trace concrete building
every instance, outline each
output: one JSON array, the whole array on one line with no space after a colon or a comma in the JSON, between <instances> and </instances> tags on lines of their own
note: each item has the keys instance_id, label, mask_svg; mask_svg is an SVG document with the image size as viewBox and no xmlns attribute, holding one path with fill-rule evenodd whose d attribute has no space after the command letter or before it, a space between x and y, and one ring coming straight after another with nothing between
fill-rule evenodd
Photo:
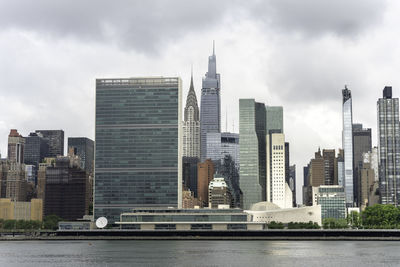
<instances>
[{"instance_id":1,"label":"concrete building","mask_svg":"<svg viewBox=\"0 0 400 267\"><path fill-rule=\"evenodd\" d=\"M44 161L45 162L39 163L38 175L37 188L37 198L42 199L44 203L45 201L46 179L46 171L47 167L51 167L55 162L56 158L45 158Z\"/></svg>"},{"instance_id":2,"label":"concrete building","mask_svg":"<svg viewBox=\"0 0 400 267\"><path fill-rule=\"evenodd\" d=\"M372 149L371 136L371 128L365 129L363 128L362 124L353 124L353 164L354 164L353 168L354 172L353 176L354 184L354 196L357 207L361 207L362 203L360 202L363 197L359 195L361 192L361 178L359 175L362 167L363 161L363 154L366 153Z\"/></svg>"},{"instance_id":3,"label":"concrete building","mask_svg":"<svg viewBox=\"0 0 400 267\"><path fill-rule=\"evenodd\" d=\"M277 205L281 208L289 208L293 206L292 192L289 186L286 181L285 166L285 138L283 133L273 133L273 131L270 131L266 138L266 148L267 178L266 187L267 197L267 201L272 202Z\"/></svg>"},{"instance_id":4,"label":"concrete building","mask_svg":"<svg viewBox=\"0 0 400 267\"><path fill-rule=\"evenodd\" d=\"M200 128L199 109L196 94L194 90L193 81L193 72L191 76L191 81L189 91L187 96L186 105L184 110L183 133L183 157L196 158L200 159Z\"/></svg>"},{"instance_id":5,"label":"concrete building","mask_svg":"<svg viewBox=\"0 0 400 267\"><path fill-rule=\"evenodd\" d=\"M189 190L183 190L182 195L182 208L185 209L192 209L196 207L201 207L202 205L202 203L195 197L193 192Z\"/></svg>"},{"instance_id":6,"label":"concrete building","mask_svg":"<svg viewBox=\"0 0 400 267\"><path fill-rule=\"evenodd\" d=\"M218 208L220 204L221 205L226 205L224 206L232 207L232 195L223 177L215 177L209 184L209 189L208 198L209 208Z\"/></svg>"},{"instance_id":7,"label":"concrete building","mask_svg":"<svg viewBox=\"0 0 400 267\"><path fill-rule=\"evenodd\" d=\"M73 150L73 154L79 156L80 160L81 168L85 170L90 174L92 174L94 170L94 141L86 137L69 137L68 140L68 151Z\"/></svg>"},{"instance_id":8,"label":"concrete building","mask_svg":"<svg viewBox=\"0 0 400 267\"><path fill-rule=\"evenodd\" d=\"M344 166L345 176L344 185L346 196L346 203L347 207L353 207L355 203L354 194L353 165L353 132L352 128L353 124L352 115L352 98L351 91L345 85L345 89L342 90L343 102L343 111L342 109L343 119L342 145L344 152Z\"/></svg>"},{"instance_id":9,"label":"concrete building","mask_svg":"<svg viewBox=\"0 0 400 267\"><path fill-rule=\"evenodd\" d=\"M43 206L43 201L40 199L33 199L29 202L15 202L8 198L0 198L0 219L7 220L33 220L42 221L43 217L42 218Z\"/></svg>"},{"instance_id":10,"label":"concrete building","mask_svg":"<svg viewBox=\"0 0 400 267\"><path fill-rule=\"evenodd\" d=\"M49 149L48 153L45 157L52 157L63 156L64 154L64 131L62 130L36 130L35 132L41 134L44 138L48 139Z\"/></svg>"},{"instance_id":11,"label":"concrete building","mask_svg":"<svg viewBox=\"0 0 400 267\"><path fill-rule=\"evenodd\" d=\"M278 205L270 202L260 202L253 205L250 210L246 210L244 211L252 216L251 220L254 222L258 222L269 223L273 221L280 222L285 224L291 222L303 222L301 223L315 222L319 225L322 225L321 220L321 206L317 205L305 207L281 209Z\"/></svg>"},{"instance_id":12,"label":"concrete building","mask_svg":"<svg viewBox=\"0 0 400 267\"><path fill-rule=\"evenodd\" d=\"M12 161L9 161L7 165L8 170L6 176L6 192L5 197L11 199L12 201L23 202L27 200L27 182L25 176L25 165L23 164Z\"/></svg>"},{"instance_id":13,"label":"concrete building","mask_svg":"<svg viewBox=\"0 0 400 267\"><path fill-rule=\"evenodd\" d=\"M217 231L236 230L263 230L265 225L263 222L252 222L250 215L239 209L153 209L135 209L129 212L120 214L120 221L115 223L119 225L121 229L144 230L150 231L157 230L183 230L187 231L210 230Z\"/></svg>"},{"instance_id":14,"label":"concrete building","mask_svg":"<svg viewBox=\"0 0 400 267\"><path fill-rule=\"evenodd\" d=\"M378 140L380 167L380 173L379 177L380 181L380 195L382 204L386 204L399 205L400 199L400 146L399 148L400 140L399 109L399 98L392 98L392 87L386 86L383 91L383 98L379 98L377 102L378 114Z\"/></svg>"},{"instance_id":15,"label":"concrete building","mask_svg":"<svg viewBox=\"0 0 400 267\"><path fill-rule=\"evenodd\" d=\"M24 158L25 138L20 135L16 129L11 129L10 133L8 137L8 160L19 164L23 164L24 162Z\"/></svg>"},{"instance_id":16,"label":"concrete building","mask_svg":"<svg viewBox=\"0 0 400 267\"><path fill-rule=\"evenodd\" d=\"M358 195L359 196L358 203L360 203L360 209L363 210L368 206L372 206L373 205L379 203L379 180L376 179L376 172L380 171L376 165L377 163L377 148L374 148L372 152L363 153L363 161L358 169L359 185L360 183Z\"/></svg>"},{"instance_id":17,"label":"concrete building","mask_svg":"<svg viewBox=\"0 0 400 267\"><path fill-rule=\"evenodd\" d=\"M201 100L200 119L201 143L201 159L202 163L206 158L207 152L207 133L217 133L221 132L221 127L220 86L220 74L217 73L216 66L216 58L214 46L213 47L213 54L209 56L208 63L208 70L204 77L202 81Z\"/></svg>"},{"instance_id":18,"label":"concrete building","mask_svg":"<svg viewBox=\"0 0 400 267\"><path fill-rule=\"evenodd\" d=\"M94 219L104 216L112 223L118 219L121 213L136 207L182 207L182 145L183 141L182 130L182 94L181 79L177 77L151 77L145 78L96 79L96 129L94 205Z\"/></svg>"},{"instance_id":19,"label":"concrete building","mask_svg":"<svg viewBox=\"0 0 400 267\"><path fill-rule=\"evenodd\" d=\"M343 219L346 218L346 198L345 191L343 186L335 185L322 185L317 188L317 204L321 206L321 211L322 219L329 218Z\"/></svg>"},{"instance_id":20,"label":"concrete building","mask_svg":"<svg viewBox=\"0 0 400 267\"><path fill-rule=\"evenodd\" d=\"M44 216L51 215L56 215L66 220L75 220L81 218L88 213L89 199L89 181L88 174L85 170L81 168L79 157L66 157L58 156L51 165L46 168L44 207Z\"/></svg>"},{"instance_id":21,"label":"concrete building","mask_svg":"<svg viewBox=\"0 0 400 267\"><path fill-rule=\"evenodd\" d=\"M209 184L214 178L215 171L213 162L209 159L208 159L201 163L198 163L197 188L197 197L202 204L203 208L208 206L208 200Z\"/></svg>"},{"instance_id":22,"label":"concrete building","mask_svg":"<svg viewBox=\"0 0 400 267\"><path fill-rule=\"evenodd\" d=\"M240 187L243 193L243 208L248 209L255 203L266 200L266 113L265 104L256 102L254 99L239 99L239 127L240 143L239 147L240 161Z\"/></svg>"}]
</instances>

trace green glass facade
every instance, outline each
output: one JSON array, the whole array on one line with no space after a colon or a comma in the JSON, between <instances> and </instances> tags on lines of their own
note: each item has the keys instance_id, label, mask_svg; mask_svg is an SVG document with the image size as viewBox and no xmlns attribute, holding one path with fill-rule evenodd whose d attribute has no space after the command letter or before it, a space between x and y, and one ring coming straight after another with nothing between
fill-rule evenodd
<instances>
[{"instance_id":1,"label":"green glass facade","mask_svg":"<svg viewBox=\"0 0 400 267\"><path fill-rule=\"evenodd\" d=\"M321 215L322 219L331 218L342 219L346 218L346 200L345 189L341 186L337 186L322 186L318 187L318 192L317 201L318 205L321 205Z\"/></svg>"},{"instance_id":2,"label":"green glass facade","mask_svg":"<svg viewBox=\"0 0 400 267\"><path fill-rule=\"evenodd\" d=\"M262 103L258 103L253 99L239 99L239 116L240 156L240 187L243 193L243 209L250 209L251 205L258 202L266 200L266 142L265 138L266 134L266 114L265 105Z\"/></svg>"},{"instance_id":3,"label":"green glass facade","mask_svg":"<svg viewBox=\"0 0 400 267\"><path fill-rule=\"evenodd\" d=\"M181 153L182 147L180 142L181 138L181 78L168 78L158 77L156 78L101 79L96 79L96 138L95 161L94 204L94 213L95 219L104 215L112 223L119 220L120 214L136 207L178 207L181 202Z\"/></svg>"},{"instance_id":4,"label":"green glass facade","mask_svg":"<svg viewBox=\"0 0 400 267\"><path fill-rule=\"evenodd\" d=\"M281 106L266 106L266 124L267 122L266 129L266 134L269 134L271 130L275 133L284 133L283 128L283 107Z\"/></svg>"}]
</instances>

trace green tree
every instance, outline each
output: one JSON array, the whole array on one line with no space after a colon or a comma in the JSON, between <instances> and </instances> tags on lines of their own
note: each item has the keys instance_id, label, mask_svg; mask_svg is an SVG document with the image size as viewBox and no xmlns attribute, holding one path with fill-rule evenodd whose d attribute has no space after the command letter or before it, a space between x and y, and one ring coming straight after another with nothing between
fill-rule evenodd
<instances>
[{"instance_id":1,"label":"green tree","mask_svg":"<svg viewBox=\"0 0 400 267\"><path fill-rule=\"evenodd\" d=\"M361 219L360 214L356 211L352 211L347 217L347 223L353 227L356 228L360 228L361 226Z\"/></svg>"},{"instance_id":2,"label":"green tree","mask_svg":"<svg viewBox=\"0 0 400 267\"><path fill-rule=\"evenodd\" d=\"M272 221L272 223L271 221L268 225L267 223L268 229L283 229L284 227L283 223L279 222Z\"/></svg>"},{"instance_id":3,"label":"green tree","mask_svg":"<svg viewBox=\"0 0 400 267\"><path fill-rule=\"evenodd\" d=\"M44 229L53 230L57 230L58 228L58 222L63 220L63 219L56 215L47 215L49 216L45 216L43 220L43 227Z\"/></svg>"},{"instance_id":4,"label":"green tree","mask_svg":"<svg viewBox=\"0 0 400 267\"><path fill-rule=\"evenodd\" d=\"M361 218L362 224L365 228L380 229L387 229L398 228L400 225L400 209L392 205L387 205L377 204L372 206L367 207L361 214Z\"/></svg>"},{"instance_id":5,"label":"green tree","mask_svg":"<svg viewBox=\"0 0 400 267\"><path fill-rule=\"evenodd\" d=\"M323 228L326 229L343 229L348 228L348 224L346 219L327 218L326 218L323 221Z\"/></svg>"}]
</instances>

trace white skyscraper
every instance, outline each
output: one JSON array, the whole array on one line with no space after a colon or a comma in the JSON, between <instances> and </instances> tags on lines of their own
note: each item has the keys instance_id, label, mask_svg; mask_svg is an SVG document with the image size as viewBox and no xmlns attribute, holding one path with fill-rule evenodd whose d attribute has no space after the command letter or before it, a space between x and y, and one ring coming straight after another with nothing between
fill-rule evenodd
<instances>
[{"instance_id":1,"label":"white skyscraper","mask_svg":"<svg viewBox=\"0 0 400 267\"><path fill-rule=\"evenodd\" d=\"M285 137L283 133L269 133L266 138L266 145L267 151L266 155L267 169L267 182L266 180L267 188L267 200L277 205L282 208L291 208L293 203L292 202L292 192L289 186L286 182L285 177Z\"/></svg>"}]
</instances>

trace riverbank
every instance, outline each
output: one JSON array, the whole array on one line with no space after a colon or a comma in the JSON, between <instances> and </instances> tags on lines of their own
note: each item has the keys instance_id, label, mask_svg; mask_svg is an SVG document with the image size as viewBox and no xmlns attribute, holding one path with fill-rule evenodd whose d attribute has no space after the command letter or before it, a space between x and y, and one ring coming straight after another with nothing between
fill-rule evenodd
<instances>
[{"instance_id":1,"label":"riverbank","mask_svg":"<svg viewBox=\"0 0 400 267\"><path fill-rule=\"evenodd\" d=\"M347 240L362 241L400 241L400 230L364 230L319 230L293 229L288 230L238 231L169 231L162 230L152 231L102 230L80 231L46 231L31 233L20 232L8 233L0 233L0 241L17 241L40 240L304 240L312 241L317 240L339 240L343 241Z\"/></svg>"}]
</instances>

